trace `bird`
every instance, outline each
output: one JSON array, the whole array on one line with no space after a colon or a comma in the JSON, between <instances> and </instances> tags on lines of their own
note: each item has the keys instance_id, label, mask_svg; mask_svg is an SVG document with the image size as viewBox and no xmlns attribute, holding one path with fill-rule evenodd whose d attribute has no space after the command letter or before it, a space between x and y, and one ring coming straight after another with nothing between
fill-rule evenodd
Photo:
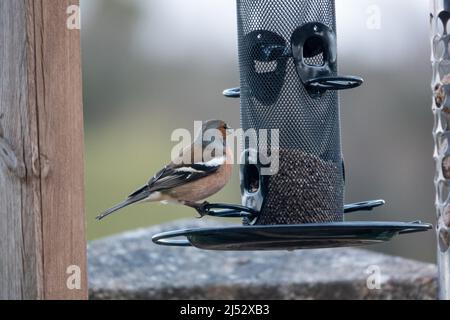
<instances>
[{"instance_id":1,"label":"bird","mask_svg":"<svg viewBox=\"0 0 450 320\"><path fill-rule=\"evenodd\" d=\"M180 152L179 156L154 175L145 185L134 192L124 201L100 214L96 219L99 221L124 208L137 203L152 202L173 203L187 206L196 210L201 218L208 214L209 203L204 200L217 193L225 187L231 179L233 155L232 151L227 144L227 137L231 129L223 120L210 120L202 123L202 130L191 145ZM216 130L220 138L212 141L204 141L204 135L211 130ZM211 156L205 157L205 150L211 150Z\"/></svg>"}]
</instances>

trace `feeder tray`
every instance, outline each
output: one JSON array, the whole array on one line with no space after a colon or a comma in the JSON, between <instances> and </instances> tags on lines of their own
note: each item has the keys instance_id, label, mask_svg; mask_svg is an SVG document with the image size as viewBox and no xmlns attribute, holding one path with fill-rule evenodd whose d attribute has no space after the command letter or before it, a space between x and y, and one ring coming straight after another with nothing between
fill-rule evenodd
<instances>
[{"instance_id":1,"label":"feeder tray","mask_svg":"<svg viewBox=\"0 0 450 320\"><path fill-rule=\"evenodd\" d=\"M181 247L195 247L201 249L222 251L226 250L241 251L268 251L350 247L370 245L389 241L396 236L406 234L426 231L431 229L432 225L416 221L411 223L395 222L347 222L312 224L267 226L238 226L219 228L188 229L161 233L156 235L152 239L155 244L166 246ZM255 215L254 210L241 206L222 204L211 204L207 206L209 216L224 218L246 218L253 219ZM343 210L347 214L362 211L370 211L385 204L385 200L370 201L346 205Z\"/></svg>"},{"instance_id":2,"label":"feeder tray","mask_svg":"<svg viewBox=\"0 0 450 320\"><path fill-rule=\"evenodd\" d=\"M240 251L261 251L292 250L346 247L363 246L389 241L394 237L402 234L426 231L432 228L431 225L418 222L411 223L391 222L344 222L342 223L332 223L278 226L250 226L218 228L189 229L158 234L153 237L153 242L160 245L186 247L193 246L200 249L223 251L227 250ZM175 240L180 237L184 237L188 240Z\"/></svg>"},{"instance_id":3,"label":"feeder tray","mask_svg":"<svg viewBox=\"0 0 450 320\"><path fill-rule=\"evenodd\" d=\"M242 218L243 226L183 230L158 234L152 239L156 244L172 246L190 246L211 250L288 250L367 245L388 241L398 235L429 230L431 225L418 222L344 222L344 214L371 210L384 204L381 200L344 205L345 169L341 146L339 91L359 87L363 82L362 77L339 74L338 70L335 0L237 0L237 18L240 76L240 86L223 92L226 97L240 98L241 124L247 135L242 149L241 182L242 206L222 204L206 204L204 215L225 218ZM268 153L278 154L277 171L267 165ZM271 130L278 130L278 139L273 137ZM251 145L250 141L256 141L256 145Z\"/></svg>"}]
</instances>

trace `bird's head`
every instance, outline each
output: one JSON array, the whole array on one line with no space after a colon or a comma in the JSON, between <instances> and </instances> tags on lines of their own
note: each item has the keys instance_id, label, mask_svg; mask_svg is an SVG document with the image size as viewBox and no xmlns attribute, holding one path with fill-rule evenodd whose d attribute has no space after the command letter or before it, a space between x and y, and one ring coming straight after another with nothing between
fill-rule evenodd
<instances>
[{"instance_id":1,"label":"bird's head","mask_svg":"<svg viewBox=\"0 0 450 320\"><path fill-rule=\"evenodd\" d=\"M202 128L202 132L203 134L209 130L219 130L222 135L223 141L226 141L227 134L228 134L230 129L231 129L224 121L220 120L211 120L204 122Z\"/></svg>"}]
</instances>

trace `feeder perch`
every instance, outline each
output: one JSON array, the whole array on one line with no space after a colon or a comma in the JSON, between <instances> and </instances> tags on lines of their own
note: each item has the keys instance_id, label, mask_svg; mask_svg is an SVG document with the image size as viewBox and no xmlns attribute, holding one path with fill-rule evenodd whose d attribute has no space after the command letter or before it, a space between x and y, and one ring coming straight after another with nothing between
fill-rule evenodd
<instances>
[{"instance_id":1,"label":"feeder perch","mask_svg":"<svg viewBox=\"0 0 450 320\"><path fill-rule=\"evenodd\" d=\"M340 117L338 90L357 88L364 82L359 76L338 75L335 10L335 0L237 0L237 18L241 83L240 87L223 91L226 97L240 98L242 128L257 135L260 129L279 130L279 140L269 139L264 146L258 144L256 151L246 140L242 153L245 161L240 170L241 182L242 205L210 204L207 208L209 215L224 218L242 218L244 226L183 230L163 233L154 236L153 241L158 244L173 246L194 246L198 248L212 250L287 250L366 245L388 241L398 235L429 230L431 225L418 222L344 222L345 215L359 211L367 211L383 205L384 200L378 200L344 205L345 171L341 148ZM263 175L266 161L261 161L269 149L279 154L278 171L273 175ZM254 141L262 142L259 136L254 136Z\"/></svg>"}]
</instances>

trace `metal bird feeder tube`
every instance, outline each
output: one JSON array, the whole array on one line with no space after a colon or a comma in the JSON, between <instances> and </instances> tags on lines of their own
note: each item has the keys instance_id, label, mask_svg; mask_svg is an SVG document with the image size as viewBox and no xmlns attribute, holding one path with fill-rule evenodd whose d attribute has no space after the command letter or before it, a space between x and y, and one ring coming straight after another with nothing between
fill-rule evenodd
<instances>
[{"instance_id":1,"label":"metal bird feeder tube","mask_svg":"<svg viewBox=\"0 0 450 320\"><path fill-rule=\"evenodd\" d=\"M450 137L450 121L449 117L450 107L450 25L450 0L431 0L432 5L430 18L431 22L432 55L433 73L432 85L434 92L433 111L435 122L433 135L435 140L435 149L434 156L436 163L436 174L435 178L436 192L437 229L438 247L439 287L439 295L441 299L450 300L450 183L450 149L448 148Z\"/></svg>"},{"instance_id":2,"label":"metal bird feeder tube","mask_svg":"<svg viewBox=\"0 0 450 320\"><path fill-rule=\"evenodd\" d=\"M230 98L240 98L242 128L258 134L260 129L279 130L279 141L269 140L263 147L258 136L251 137L253 141L258 141L257 151L245 143L243 153L245 159L255 158L261 159L263 150L276 150L279 154L279 170L275 175L267 176L262 174L264 167L262 160L253 165L249 160L241 168L241 182L242 206L212 204L207 207L210 215L225 218L242 218L244 226L225 228L214 228L168 232L157 235L152 239L156 244L176 246L194 246L201 249L218 250L287 250L364 245L386 241L397 235L428 230L432 225L416 222L411 223L393 222L344 222L345 214L373 209L384 204L383 200L344 205L345 171L341 148L340 116L338 91L356 88L364 82L360 77L339 75L337 55L335 0L237 0L237 19L241 87L225 90L224 95Z\"/></svg>"},{"instance_id":3,"label":"metal bird feeder tube","mask_svg":"<svg viewBox=\"0 0 450 320\"><path fill-rule=\"evenodd\" d=\"M254 141L265 143L257 133L262 129L280 131L278 145L269 140L265 146L258 145L258 151L276 149L279 154L279 170L276 175L265 177L256 177L259 184L258 190L248 190L248 180L254 179L244 165L242 174L244 205L260 211L260 215L250 224L261 225L277 225L343 221L344 191L344 174L341 148L338 91L345 78L349 82L357 77L337 76L337 53L335 29L335 9L333 0L309 1L289 0L282 3L270 0L255 1L241 0L237 2L239 54L241 77L241 117L243 130L255 129ZM250 158L252 149L245 155Z\"/></svg>"}]
</instances>

